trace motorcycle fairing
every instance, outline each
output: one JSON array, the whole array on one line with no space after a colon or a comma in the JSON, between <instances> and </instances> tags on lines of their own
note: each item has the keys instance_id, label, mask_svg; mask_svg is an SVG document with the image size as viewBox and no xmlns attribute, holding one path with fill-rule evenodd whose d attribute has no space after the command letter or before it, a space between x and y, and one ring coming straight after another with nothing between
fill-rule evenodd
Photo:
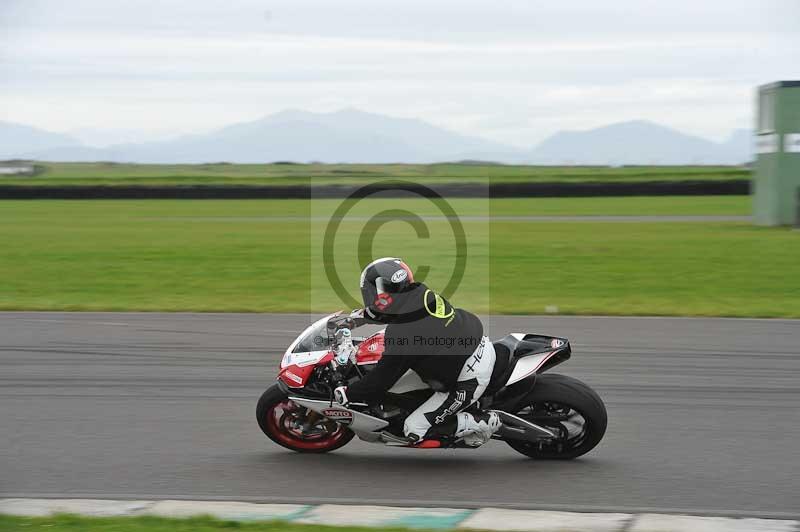
<instances>
[{"instance_id":1,"label":"motorcycle fairing","mask_svg":"<svg viewBox=\"0 0 800 532\"><path fill-rule=\"evenodd\" d=\"M277 378L291 388L302 388L306 385L315 368L319 365L328 363L333 358L333 354L329 351L316 351L305 353L286 353L281 362L281 368Z\"/></svg>"},{"instance_id":2,"label":"motorcycle fairing","mask_svg":"<svg viewBox=\"0 0 800 532\"><path fill-rule=\"evenodd\" d=\"M318 365L330 352L327 350L318 350L320 351L302 352L295 353L289 352L285 353L281 361L280 366L281 369L294 365L301 367Z\"/></svg>"},{"instance_id":3,"label":"motorcycle fairing","mask_svg":"<svg viewBox=\"0 0 800 532\"><path fill-rule=\"evenodd\" d=\"M534 334L512 333L494 342L496 350L503 349L508 353L508 366L503 373L504 379L496 384L508 386L525 379L537 373L545 370L570 358L571 350L568 339Z\"/></svg>"},{"instance_id":4,"label":"motorcycle fairing","mask_svg":"<svg viewBox=\"0 0 800 532\"><path fill-rule=\"evenodd\" d=\"M361 341L358 346L356 356L356 360L359 365L376 364L380 359L384 349L384 333L385 329L382 329Z\"/></svg>"},{"instance_id":5,"label":"motorcycle fairing","mask_svg":"<svg viewBox=\"0 0 800 532\"><path fill-rule=\"evenodd\" d=\"M327 364L333 358L333 354L329 349L329 342L327 328L328 320L338 314L332 314L321 318L310 325L291 343L282 357L278 379L291 388L300 388L304 387L316 366ZM359 365L368 365L377 363L383 350L383 329L360 342L357 349L356 360Z\"/></svg>"},{"instance_id":6,"label":"motorcycle fairing","mask_svg":"<svg viewBox=\"0 0 800 532\"><path fill-rule=\"evenodd\" d=\"M520 359L516 363L511 374L505 384L507 386L522 380L538 371L552 356L556 354L556 351L551 351L545 353L530 355Z\"/></svg>"},{"instance_id":7,"label":"motorcycle fairing","mask_svg":"<svg viewBox=\"0 0 800 532\"><path fill-rule=\"evenodd\" d=\"M570 357L571 349L566 339L534 334L513 333L494 342L496 347L503 346L510 354L507 358L507 367L503 368L490 386L493 392L504 386L510 386L563 361ZM299 389L306 385L315 367L326 364L333 358L333 354L328 348L328 338L326 329L328 320L337 314L332 314L319 319L304 330L287 349L280 364L281 369L278 378L290 388ZM360 366L376 364L380 359L384 350L384 328L357 342L356 363ZM392 387L389 392L399 394L431 388L414 372L409 369ZM324 347L324 349L306 350L314 347Z\"/></svg>"},{"instance_id":8,"label":"motorcycle fairing","mask_svg":"<svg viewBox=\"0 0 800 532\"><path fill-rule=\"evenodd\" d=\"M390 424L386 421L328 401L309 399L301 397L289 396L289 399L296 403L347 426L360 438L367 441L379 441L381 436L379 431Z\"/></svg>"}]
</instances>

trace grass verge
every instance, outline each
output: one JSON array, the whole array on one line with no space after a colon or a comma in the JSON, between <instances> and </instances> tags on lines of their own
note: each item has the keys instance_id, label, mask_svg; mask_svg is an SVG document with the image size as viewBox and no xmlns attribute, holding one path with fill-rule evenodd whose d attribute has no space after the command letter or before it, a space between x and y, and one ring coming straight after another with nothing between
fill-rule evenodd
<instances>
[{"instance_id":1,"label":"grass verge","mask_svg":"<svg viewBox=\"0 0 800 532\"><path fill-rule=\"evenodd\" d=\"M319 284L324 269L316 240L336 202L255 201L66 201L0 202L0 310L235 311L299 312L336 310L345 307L329 287ZM611 198L603 199L500 200L453 200L457 213L474 217L463 222L469 242L466 276L452 298L454 304L479 312L588 314L767 317L800 317L800 237L798 231L755 227L747 223L688 223L534 222L493 218L499 214L743 214L747 198ZM454 260L448 221L428 220L430 238L419 238L407 223L392 222L375 229L374 256L402 254L412 266L433 265L428 284L441 290L448 280ZM343 283L355 296L359 269L356 251L364 220L343 222L337 241L341 254L335 259ZM391 202L423 215L436 213L406 200ZM366 215L369 205L359 204L354 214ZM383 199L371 207L384 208Z\"/></svg>"},{"instance_id":2,"label":"grass verge","mask_svg":"<svg viewBox=\"0 0 800 532\"><path fill-rule=\"evenodd\" d=\"M25 517L4 515L0 514L0 530L7 532L28 532L32 530L45 530L49 532L211 532L235 530L245 532L366 532L379 530L383 532L406 532L410 529L398 528L336 527L332 526L293 524L282 522L254 522L221 520L205 516L179 519L150 516L124 517L88 517L66 514L62 514L49 517Z\"/></svg>"}]
</instances>

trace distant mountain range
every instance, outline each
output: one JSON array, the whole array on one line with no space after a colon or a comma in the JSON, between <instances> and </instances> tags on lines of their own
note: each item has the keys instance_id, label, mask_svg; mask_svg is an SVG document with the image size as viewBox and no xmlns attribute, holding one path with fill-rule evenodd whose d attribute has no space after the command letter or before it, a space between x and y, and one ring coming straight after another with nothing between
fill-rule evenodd
<instances>
[{"instance_id":1,"label":"distant mountain range","mask_svg":"<svg viewBox=\"0 0 800 532\"><path fill-rule=\"evenodd\" d=\"M73 137L14 123L0 122L0 159L16 158L55 161L105 161L151 163L195 163L214 162L261 163L280 161L307 162L388 163L392 162L423 163L466 160L479 160L506 163L555 164L740 164L752 159L752 133L747 130L735 130L725 142L719 143L646 121L629 121L583 131L559 131L531 149L525 150L480 138L458 134L415 119L402 119L350 109L329 113L316 113L294 110L283 111L255 121L234 124L205 134L183 136L158 142L117 144L102 148L86 146Z\"/></svg>"},{"instance_id":2,"label":"distant mountain range","mask_svg":"<svg viewBox=\"0 0 800 532\"><path fill-rule=\"evenodd\" d=\"M705 164L714 163L737 164L750 161L752 157L752 133L748 130L735 130L724 143L718 143L701 137L685 134L676 130L647 121L627 121L584 131L569 131L559 132L546 139L531 151L530 160L543 164Z\"/></svg>"},{"instance_id":3,"label":"distant mountain range","mask_svg":"<svg viewBox=\"0 0 800 532\"><path fill-rule=\"evenodd\" d=\"M74 147L79 144L78 140L68 135L50 132L37 128L20 124L0 121L0 158L9 158L25 156L25 154L43 152L61 146Z\"/></svg>"}]
</instances>

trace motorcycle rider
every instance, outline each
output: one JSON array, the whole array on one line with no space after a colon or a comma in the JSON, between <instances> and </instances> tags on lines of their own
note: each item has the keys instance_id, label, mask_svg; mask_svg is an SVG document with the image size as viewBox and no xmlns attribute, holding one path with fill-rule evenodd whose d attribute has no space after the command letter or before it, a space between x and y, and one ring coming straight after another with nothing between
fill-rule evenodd
<instances>
[{"instance_id":1,"label":"motorcycle rider","mask_svg":"<svg viewBox=\"0 0 800 532\"><path fill-rule=\"evenodd\" d=\"M494 347L488 337L483 335L483 325L476 316L462 309L454 308L446 299L423 284L414 280L412 271L402 259L386 257L375 260L364 268L359 281L365 309L354 314L367 322L385 324L384 351L376 367L358 382L336 388L334 395L339 403L346 406L350 401L374 402L380 399L407 370L413 370L426 382L437 385L447 391L436 391L404 421L404 432L409 441L417 445L434 447L441 445L440 438L454 437L475 448L487 442L500 425L499 416L493 412L468 413L463 411L479 400L489 383L495 363Z\"/></svg>"}]
</instances>

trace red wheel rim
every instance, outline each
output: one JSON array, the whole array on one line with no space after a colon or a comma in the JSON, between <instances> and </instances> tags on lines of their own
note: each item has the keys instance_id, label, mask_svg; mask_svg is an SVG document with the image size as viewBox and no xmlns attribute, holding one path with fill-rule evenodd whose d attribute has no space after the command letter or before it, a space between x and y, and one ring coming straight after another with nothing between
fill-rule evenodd
<instances>
[{"instance_id":1,"label":"red wheel rim","mask_svg":"<svg viewBox=\"0 0 800 532\"><path fill-rule=\"evenodd\" d=\"M346 434L344 427L338 424L336 430L322 435L304 436L299 433L288 426L290 420L289 407L291 401L287 400L270 407L266 412L266 423L272 435L282 443L290 447L305 450L322 450L330 448L337 444Z\"/></svg>"}]
</instances>

